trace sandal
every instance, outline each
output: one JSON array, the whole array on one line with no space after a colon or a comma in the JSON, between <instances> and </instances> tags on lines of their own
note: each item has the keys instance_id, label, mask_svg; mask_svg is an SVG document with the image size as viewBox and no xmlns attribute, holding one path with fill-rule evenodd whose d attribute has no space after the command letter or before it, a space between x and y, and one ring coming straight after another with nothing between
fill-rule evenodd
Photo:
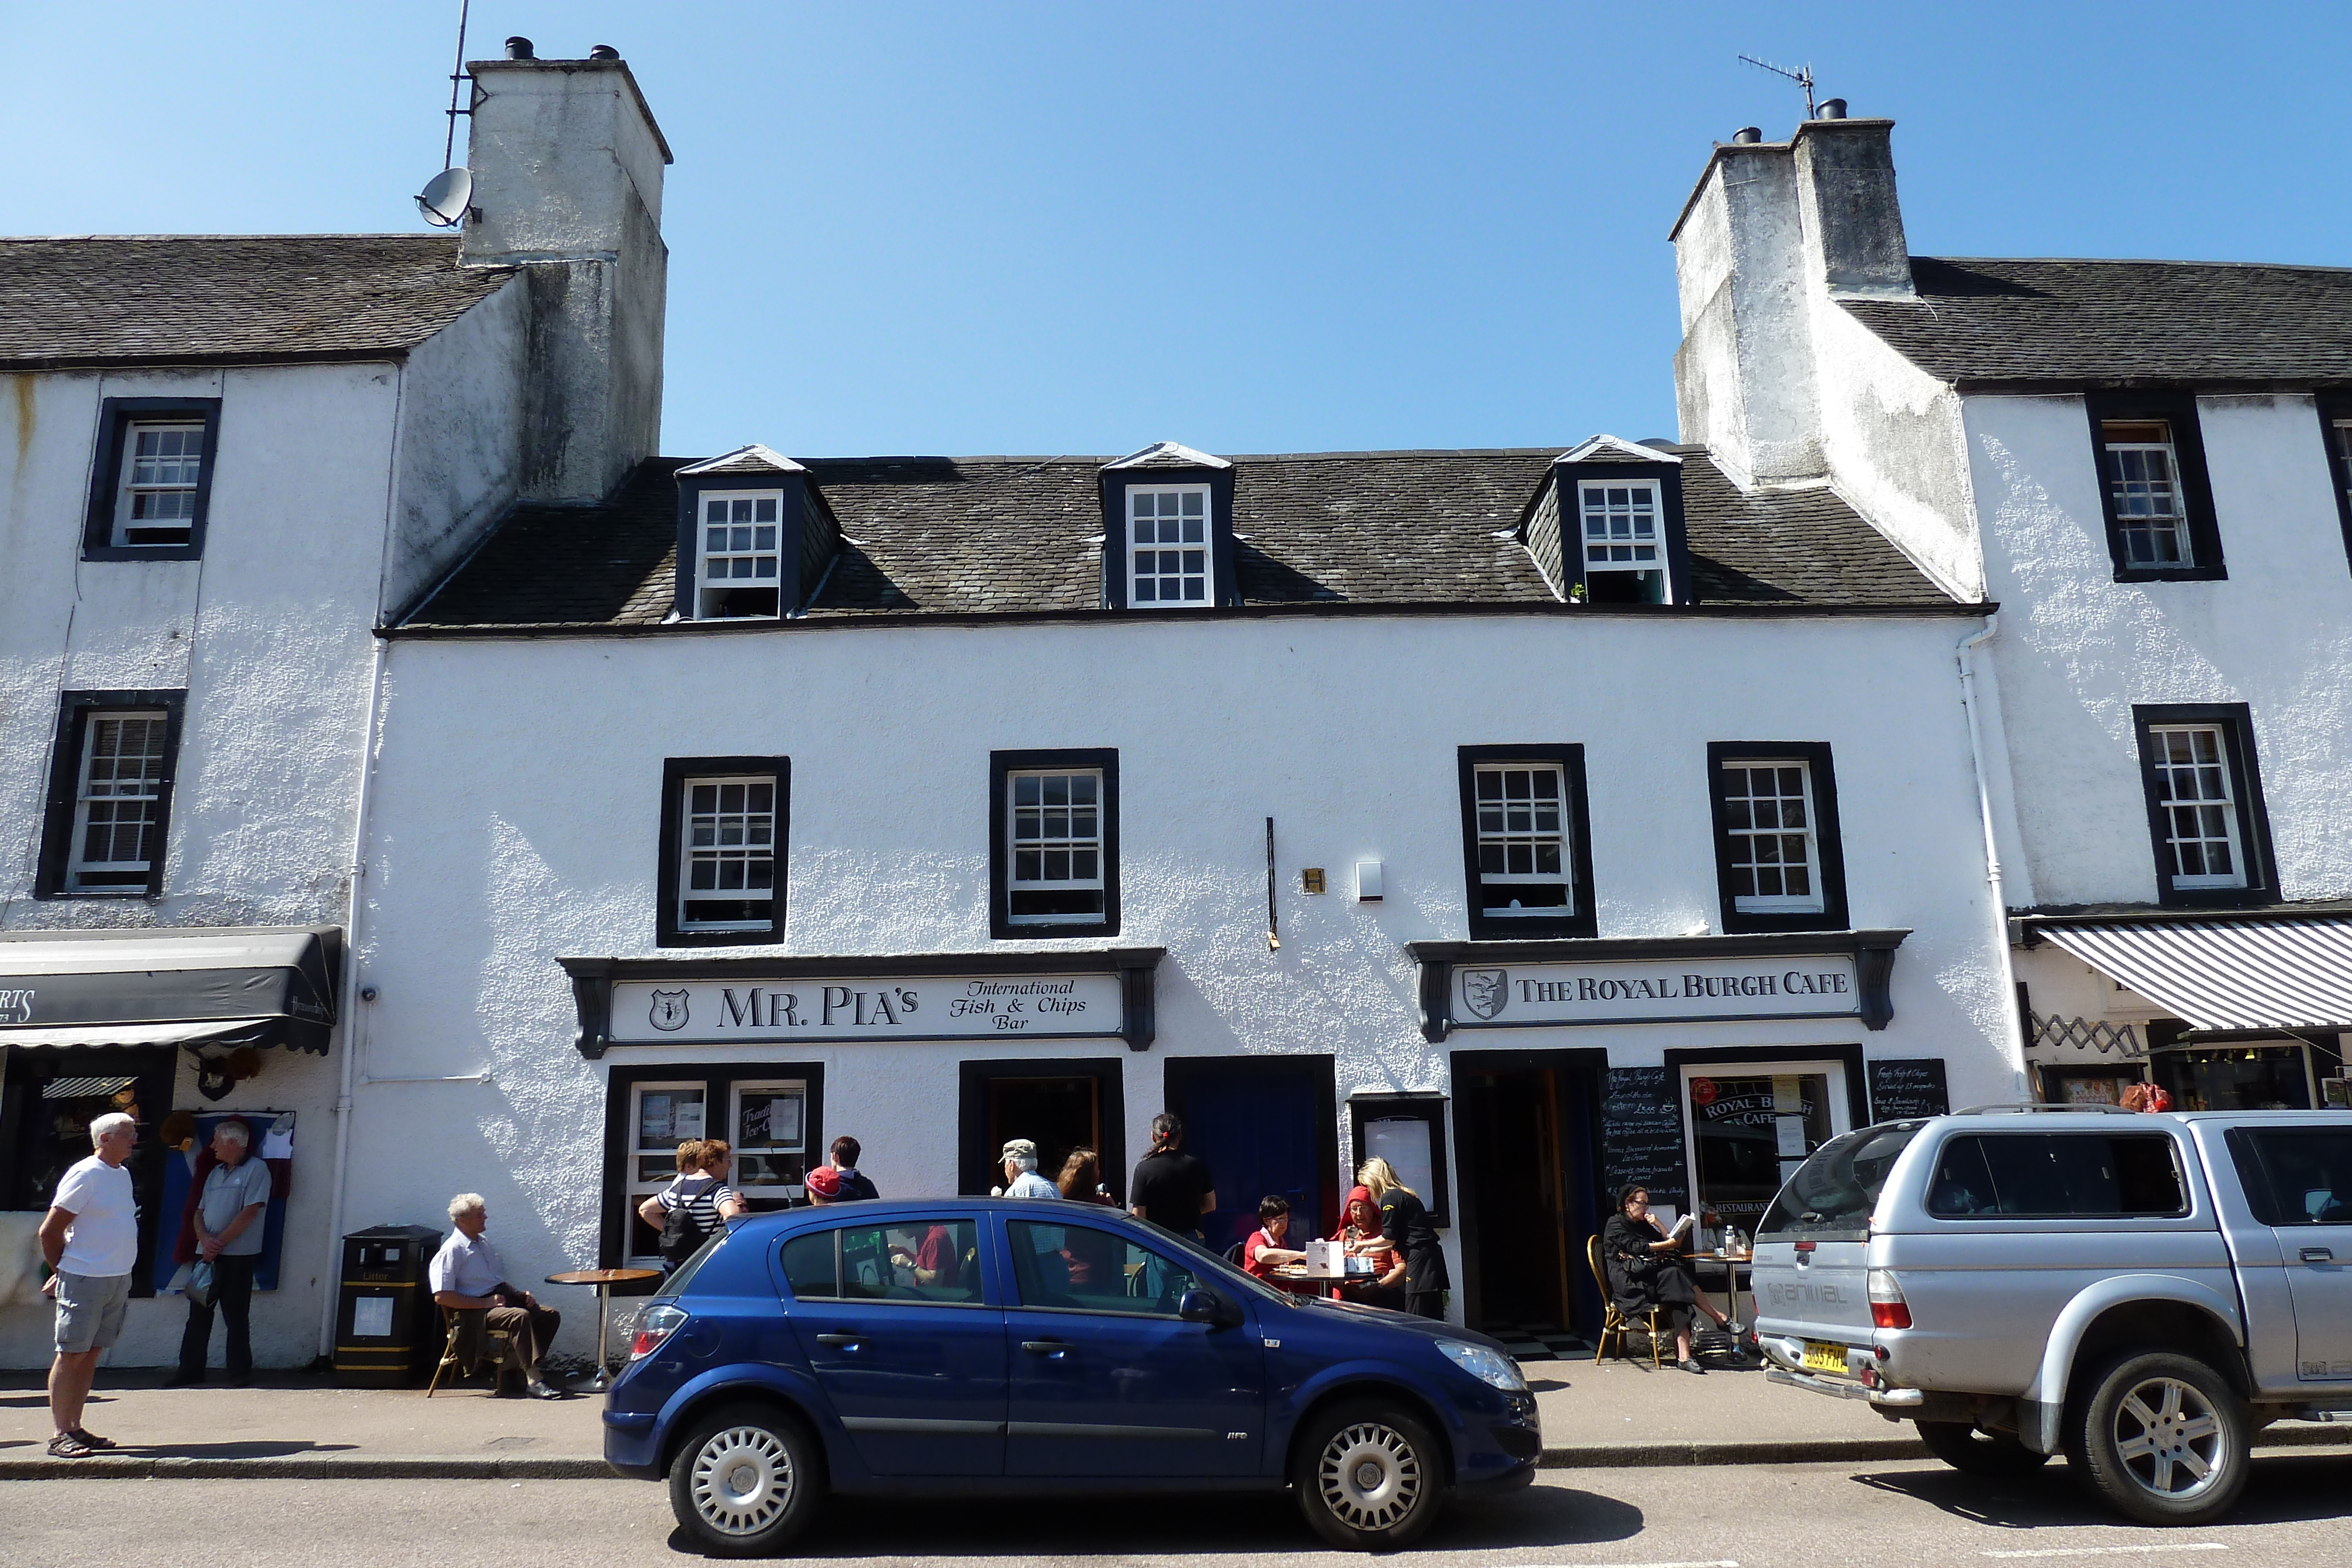
<instances>
[{"instance_id":1,"label":"sandal","mask_svg":"<svg viewBox=\"0 0 2352 1568\"><path fill-rule=\"evenodd\" d=\"M95 1451L103 1452L115 1450L120 1446L113 1440L98 1436L82 1427L75 1427L72 1434L89 1448Z\"/></svg>"},{"instance_id":2,"label":"sandal","mask_svg":"<svg viewBox=\"0 0 2352 1568\"><path fill-rule=\"evenodd\" d=\"M72 1432L60 1432L53 1436L47 1446L47 1454L54 1458L75 1459L94 1456L97 1451Z\"/></svg>"}]
</instances>

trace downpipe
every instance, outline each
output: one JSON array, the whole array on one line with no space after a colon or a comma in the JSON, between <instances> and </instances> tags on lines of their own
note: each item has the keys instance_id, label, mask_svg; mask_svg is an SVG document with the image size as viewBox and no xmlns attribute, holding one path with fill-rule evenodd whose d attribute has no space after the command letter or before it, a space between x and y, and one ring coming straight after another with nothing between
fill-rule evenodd
<instances>
[{"instance_id":1,"label":"downpipe","mask_svg":"<svg viewBox=\"0 0 2352 1568\"><path fill-rule=\"evenodd\" d=\"M1958 643L1955 653L1970 746L1972 768L1978 797L2002 1015L2008 1026L2005 1046L2011 1057L2013 1076L2021 1102L2032 1098L2024 1059L2025 1023L2017 1000L2017 986L2008 929L2005 883L1998 849L1974 661L1975 650L1999 634L1999 612L1987 614L1984 626Z\"/></svg>"}]
</instances>

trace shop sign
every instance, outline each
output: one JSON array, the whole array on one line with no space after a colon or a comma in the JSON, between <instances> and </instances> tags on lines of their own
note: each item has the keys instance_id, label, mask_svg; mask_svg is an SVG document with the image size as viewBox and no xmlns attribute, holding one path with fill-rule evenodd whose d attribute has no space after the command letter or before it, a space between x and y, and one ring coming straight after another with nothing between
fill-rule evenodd
<instances>
[{"instance_id":1,"label":"shop sign","mask_svg":"<svg viewBox=\"0 0 2352 1568\"><path fill-rule=\"evenodd\" d=\"M610 1038L614 1043L654 1044L687 1040L701 1043L1104 1037L1121 1033L1123 988L1118 973L781 980L772 982L720 981L615 982L612 987Z\"/></svg>"},{"instance_id":2,"label":"shop sign","mask_svg":"<svg viewBox=\"0 0 2352 1568\"><path fill-rule=\"evenodd\" d=\"M1727 956L1696 959L1551 963L1484 967L1463 963L1454 966L1451 1026L1459 1029L1619 1023L1855 1017L1861 1011L1856 960L1848 955L1801 956Z\"/></svg>"}]
</instances>

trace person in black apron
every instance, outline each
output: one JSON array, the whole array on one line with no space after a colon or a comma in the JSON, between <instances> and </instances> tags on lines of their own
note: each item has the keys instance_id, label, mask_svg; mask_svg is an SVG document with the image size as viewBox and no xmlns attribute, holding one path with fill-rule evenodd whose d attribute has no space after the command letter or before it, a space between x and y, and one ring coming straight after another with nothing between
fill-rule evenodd
<instances>
[{"instance_id":1,"label":"person in black apron","mask_svg":"<svg viewBox=\"0 0 2352 1568\"><path fill-rule=\"evenodd\" d=\"M1376 1157L1366 1162L1358 1174L1359 1182L1369 1190L1381 1210L1382 1232L1402 1254L1405 1262L1405 1310L1412 1315L1436 1320L1445 1319L1450 1278L1436 1229L1421 1197L1401 1183L1393 1168L1383 1159Z\"/></svg>"}]
</instances>

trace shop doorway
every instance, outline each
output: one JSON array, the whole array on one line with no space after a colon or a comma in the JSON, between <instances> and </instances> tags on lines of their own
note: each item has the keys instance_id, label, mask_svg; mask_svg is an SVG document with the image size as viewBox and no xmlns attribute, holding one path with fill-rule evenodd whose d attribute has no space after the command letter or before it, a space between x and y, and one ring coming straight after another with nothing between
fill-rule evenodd
<instances>
[{"instance_id":1,"label":"shop doorway","mask_svg":"<svg viewBox=\"0 0 2352 1568\"><path fill-rule=\"evenodd\" d=\"M159 1138L160 1124L171 1110L176 1062L173 1048L78 1047L62 1049L0 1049L5 1079L0 1079L0 1209L46 1210L66 1169L93 1153L88 1124L101 1114L123 1111L138 1122L134 1148L129 1161L137 1204L141 1266L133 1270L132 1295L152 1294L150 1262L155 1254L165 1151Z\"/></svg>"},{"instance_id":2,"label":"shop doorway","mask_svg":"<svg viewBox=\"0 0 2352 1568\"><path fill-rule=\"evenodd\" d=\"M1122 1062L1115 1059L1079 1061L1041 1060L962 1063L959 1179L962 1193L981 1196L1005 1184L1000 1157L1005 1142L1024 1137L1037 1145L1040 1174L1055 1180L1072 1148L1091 1147L1099 1156L1097 1180L1118 1199L1124 1195Z\"/></svg>"},{"instance_id":3,"label":"shop doorway","mask_svg":"<svg viewBox=\"0 0 2352 1568\"><path fill-rule=\"evenodd\" d=\"M1528 1052L1456 1052L1453 1059L1455 1159L1459 1174L1464 1312L1471 1327L1513 1332L1515 1338L1557 1333L1590 1339L1600 1332L1601 1301L1585 1259L1585 1240L1597 1232L1606 1206L1597 1192L1599 1080L1606 1057L1598 1051L1561 1051Z\"/></svg>"},{"instance_id":4,"label":"shop doorway","mask_svg":"<svg viewBox=\"0 0 2352 1568\"><path fill-rule=\"evenodd\" d=\"M1220 1207L1203 1218L1202 1232L1211 1249L1222 1252L1244 1240L1257 1225L1257 1205L1267 1194L1281 1194L1292 1207L1294 1234L1310 1238L1330 1235L1339 1203L1337 1100L1334 1059L1327 1055L1244 1058L1174 1058L1166 1061L1166 1103L1186 1124L1185 1149L1208 1163Z\"/></svg>"},{"instance_id":5,"label":"shop doorway","mask_svg":"<svg viewBox=\"0 0 2352 1568\"><path fill-rule=\"evenodd\" d=\"M1815 1148L1858 1124L1859 1066L1834 1060L1735 1060L1679 1063L1696 1208L1752 1236L1780 1186Z\"/></svg>"}]
</instances>

